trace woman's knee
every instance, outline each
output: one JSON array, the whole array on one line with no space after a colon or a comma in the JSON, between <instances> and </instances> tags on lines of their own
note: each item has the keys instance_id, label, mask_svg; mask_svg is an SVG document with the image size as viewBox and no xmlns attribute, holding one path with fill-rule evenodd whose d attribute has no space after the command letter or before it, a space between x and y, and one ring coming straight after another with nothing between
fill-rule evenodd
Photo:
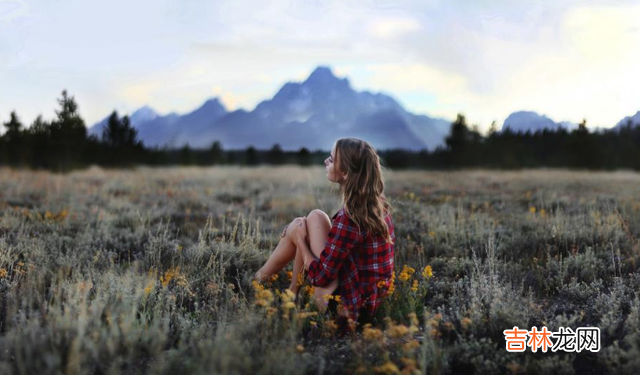
<instances>
[{"instance_id":1,"label":"woman's knee","mask_svg":"<svg viewBox=\"0 0 640 375\"><path fill-rule=\"evenodd\" d=\"M307 216L307 220L311 222L327 223L331 223L329 216L323 211L319 209L313 209Z\"/></svg>"},{"instance_id":2,"label":"woman's knee","mask_svg":"<svg viewBox=\"0 0 640 375\"><path fill-rule=\"evenodd\" d=\"M306 229L306 218L304 217L297 217L288 225L286 231L285 236L289 238L294 238L292 237L294 233L302 228L301 225L305 225L305 231Z\"/></svg>"}]
</instances>

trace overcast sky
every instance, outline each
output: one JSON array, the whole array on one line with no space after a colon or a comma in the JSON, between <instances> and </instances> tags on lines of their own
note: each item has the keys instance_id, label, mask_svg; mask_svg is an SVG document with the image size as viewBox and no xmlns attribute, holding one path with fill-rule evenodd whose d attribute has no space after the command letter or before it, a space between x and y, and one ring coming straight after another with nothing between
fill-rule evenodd
<instances>
[{"instance_id":1,"label":"overcast sky","mask_svg":"<svg viewBox=\"0 0 640 375\"><path fill-rule=\"evenodd\" d=\"M636 1L508 1L486 0L352 1L346 0L256 1L148 0L140 1L0 0L0 121L6 122L12 109L29 125L38 114L51 119L63 88L76 98L88 127L115 109L125 115L146 104L163 113L192 111L210 97L218 96L229 109L252 109L263 99L271 98L286 81L303 81L317 65L329 65L338 77L348 77L354 89L388 93L412 112L450 119L463 112L471 123L487 129L493 119L501 125L510 112L530 109L558 121L580 122L585 117L589 126L609 127L640 110L640 3Z\"/></svg>"}]
</instances>

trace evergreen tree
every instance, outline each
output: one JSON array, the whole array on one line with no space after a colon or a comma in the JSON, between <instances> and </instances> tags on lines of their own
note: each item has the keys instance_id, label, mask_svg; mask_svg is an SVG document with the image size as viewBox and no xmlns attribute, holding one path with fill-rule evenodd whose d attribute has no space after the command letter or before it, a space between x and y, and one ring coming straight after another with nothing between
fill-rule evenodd
<instances>
[{"instance_id":1,"label":"evergreen tree","mask_svg":"<svg viewBox=\"0 0 640 375\"><path fill-rule=\"evenodd\" d=\"M297 158L298 164L303 165L310 165L311 163L311 157L310 152L306 147L302 147L299 151L297 155Z\"/></svg>"},{"instance_id":2,"label":"evergreen tree","mask_svg":"<svg viewBox=\"0 0 640 375\"><path fill-rule=\"evenodd\" d=\"M87 130L84 121L80 116L78 112L78 106L74 98L69 96L66 90L63 90L62 96L58 101L61 108L56 111L57 118L52 121L50 128L51 143L55 153L51 155L55 160L56 169L61 170L67 170L76 165L83 164L82 158L85 144L87 139Z\"/></svg>"},{"instance_id":3,"label":"evergreen tree","mask_svg":"<svg viewBox=\"0 0 640 375\"><path fill-rule=\"evenodd\" d=\"M258 157L256 149L252 146L249 146L246 151L245 154L245 160L247 165L257 165L258 163Z\"/></svg>"},{"instance_id":4,"label":"evergreen tree","mask_svg":"<svg viewBox=\"0 0 640 375\"><path fill-rule=\"evenodd\" d=\"M113 111L108 120L107 126L103 129L102 140L106 145L115 149L133 148L139 145L139 142L137 138L137 129L131 126L129 117L125 115L121 120L118 117L117 111Z\"/></svg>"},{"instance_id":5,"label":"evergreen tree","mask_svg":"<svg viewBox=\"0 0 640 375\"><path fill-rule=\"evenodd\" d=\"M29 129L30 149L32 150L31 157L31 165L35 168L46 168L51 167L48 161L48 156L50 152L49 140L50 138L50 124L43 120L42 115L38 115L32 124Z\"/></svg>"},{"instance_id":6,"label":"evergreen tree","mask_svg":"<svg viewBox=\"0 0 640 375\"><path fill-rule=\"evenodd\" d=\"M271 149L268 154L268 162L275 165L283 164L285 155L280 145L279 144L275 144Z\"/></svg>"},{"instance_id":7,"label":"evergreen tree","mask_svg":"<svg viewBox=\"0 0 640 375\"><path fill-rule=\"evenodd\" d=\"M131 124L128 116L125 115L121 120L118 116L117 111L114 110L108 119L107 126L103 129L102 138L103 145L107 147L109 156L107 162L111 164L131 164L137 161L142 150L142 144L137 138L137 130Z\"/></svg>"},{"instance_id":8,"label":"evergreen tree","mask_svg":"<svg viewBox=\"0 0 640 375\"><path fill-rule=\"evenodd\" d=\"M26 154L25 133L23 129L23 125L20 121L15 111L12 111L10 115L10 120L3 125L6 130L2 137L2 148L5 149L3 157L9 164L15 166L25 164Z\"/></svg>"},{"instance_id":9,"label":"evergreen tree","mask_svg":"<svg viewBox=\"0 0 640 375\"><path fill-rule=\"evenodd\" d=\"M222 164L224 160L224 151L222 145L220 141L216 140L212 144L209 150L209 159L211 163L215 165L218 164Z\"/></svg>"}]
</instances>

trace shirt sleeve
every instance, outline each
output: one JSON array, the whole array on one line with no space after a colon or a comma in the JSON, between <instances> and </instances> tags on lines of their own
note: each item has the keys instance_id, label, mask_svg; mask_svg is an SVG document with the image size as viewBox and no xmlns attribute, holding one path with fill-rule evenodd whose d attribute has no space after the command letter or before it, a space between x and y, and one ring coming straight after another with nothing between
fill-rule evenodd
<instances>
[{"instance_id":1,"label":"shirt sleeve","mask_svg":"<svg viewBox=\"0 0 640 375\"><path fill-rule=\"evenodd\" d=\"M343 212L339 212L336 216L332 224L325 247L320 256L310 263L308 271L308 276L312 285L320 287L325 286L338 277L338 272L351 250L360 240L360 235L353 223Z\"/></svg>"}]
</instances>

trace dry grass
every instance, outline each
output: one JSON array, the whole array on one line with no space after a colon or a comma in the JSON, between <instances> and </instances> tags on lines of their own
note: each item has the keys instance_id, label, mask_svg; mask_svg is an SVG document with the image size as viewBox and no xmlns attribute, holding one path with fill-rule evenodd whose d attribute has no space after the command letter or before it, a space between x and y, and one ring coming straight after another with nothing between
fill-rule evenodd
<instances>
[{"instance_id":1,"label":"dry grass","mask_svg":"<svg viewBox=\"0 0 640 375\"><path fill-rule=\"evenodd\" d=\"M285 269L268 285L252 285L250 277L274 248L283 224L318 207L331 215L340 207L336 187L332 191L322 168L277 167L219 168L141 168L129 171L90 169L65 175L0 169L0 372L32 374L130 373L321 373L637 373L640 369L640 275L637 270L640 251L640 174L627 172L601 173L538 170L514 172L478 171L440 172L386 171L387 195L395 207L397 273L394 292L378 311L378 323L354 337L336 338L332 318L318 315L309 299L307 286L297 304L281 291L290 283ZM597 353L507 353L502 330L514 327L600 327L602 349Z\"/></svg>"}]
</instances>

